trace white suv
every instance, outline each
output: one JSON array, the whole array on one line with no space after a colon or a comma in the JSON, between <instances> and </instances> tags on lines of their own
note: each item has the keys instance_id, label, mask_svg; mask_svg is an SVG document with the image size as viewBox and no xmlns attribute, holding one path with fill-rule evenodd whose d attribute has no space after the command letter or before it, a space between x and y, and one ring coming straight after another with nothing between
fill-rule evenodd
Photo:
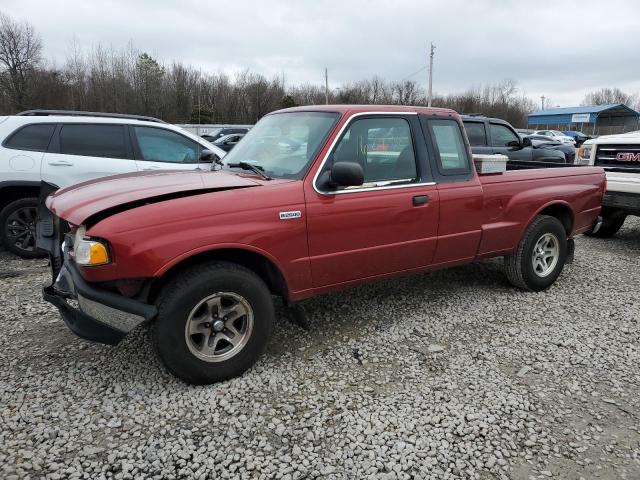
<instances>
[{"instance_id":1,"label":"white suv","mask_svg":"<svg viewBox=\"0 0 640 480\"><path fill-rule=\"evenodd\" d=\"M209 168L215 157L221 158L227 153L207 141L178 127L153 118L129 115L43 110L34 110L0 118L0 239L4 248L25 258L40 256L35 247L35 218L40 183L44 181L60 188L96 178L122 173L149 170L186 169Z\"/></svg>"}]
</instances>

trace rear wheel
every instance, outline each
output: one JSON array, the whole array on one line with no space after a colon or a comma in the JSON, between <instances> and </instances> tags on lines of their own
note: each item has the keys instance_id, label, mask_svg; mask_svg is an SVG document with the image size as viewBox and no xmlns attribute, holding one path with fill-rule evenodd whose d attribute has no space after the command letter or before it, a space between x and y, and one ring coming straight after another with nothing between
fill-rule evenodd
<instances>
[{"instance_id":1,"label":"rear wheel","mask_svg":"<svg viewBox=\"0 0 640 480\"><path fill-rule=\"evenodd\" d=\"M37 214L38 198L22 198L9 203L0 213L0 232L2 243L5 249L23 258L39 258L45 256L46 253L36 248L36 240L35 227Z\"/></svg>"},{"instance_id":2,"label":"rear wheel","mask_svg":"<svg viewBox=\"0 0 640 480\"><path fill-rule=\"evenodd\" d=\"M250 270L232 263L217 262L200 266L186 272L165 286L159 297L157 318L152 327L152 340L158 355L169 371L186 382L196 384L207 384L236 377L253 365L265 348L271 331L275 315L270 293L264 282Z\"/></svg>"},{"instance_id":3,"label":"rear wheel","mask_svg":"<svg viewBox=\"0 0 640 480\"><path fill-rule=\"evenodd\" d=\"M514 285L525 290L538 291L546 289L553 284L562 271L567 255L567 236L563 225L557 218L544 215L540 215L529 226L519 244L515 254L504 258L505 273L509 281Z\"/></svg>"},{"instance_id":4,"label":"rear wheel","mask_svg":"<svg viewBox=\"0 0 640 480\"><path fill-rule=\"evenodd\" d=\"M596 232L586 232L586 235L599 238L609 238L613 236L618 232L625 222L626 216L622 211L614 209L608 209L605 207L602 212L602 223L600 229Z\"/></svg>"}]
</instances>

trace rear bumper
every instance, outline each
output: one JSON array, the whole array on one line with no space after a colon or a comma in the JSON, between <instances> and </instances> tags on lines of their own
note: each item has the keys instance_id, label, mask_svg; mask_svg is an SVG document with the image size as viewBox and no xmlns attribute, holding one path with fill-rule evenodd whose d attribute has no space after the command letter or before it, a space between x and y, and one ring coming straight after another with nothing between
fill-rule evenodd
<instances>
[{"instance_id":1,"label":"rear bumper","mask_svg":"<svg viewBox=\"0 0 640 480\"><path fill-rule=\"evenodd\" d=\"M121 340L132 330L140 324L155 317L157 313L156 307L107 291L95 287L87 283L81 276L72 260L66 258L53 284L43 289L43 298L57 307L65 323L70 330L81 338L105 344L116 344Z\"/></svg>"}]
</instances>

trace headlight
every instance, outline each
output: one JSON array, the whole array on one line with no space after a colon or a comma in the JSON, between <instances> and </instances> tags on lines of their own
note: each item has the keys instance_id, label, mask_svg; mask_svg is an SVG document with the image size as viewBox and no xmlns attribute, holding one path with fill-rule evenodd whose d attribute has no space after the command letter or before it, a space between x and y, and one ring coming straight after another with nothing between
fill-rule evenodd
<instances>
[{"instance_id":1,"label":"headlight","mask_svg":"<svg viewBox=\"0 0 640 480\"><path fill-rule=\"evenodd\" d=\"M91 266L103 265L110 262L108 250L106 245L100 241L88 239L82 239L74 244L74 254L76 263L80 265Z\"/></svg>"},{"instance_id":2,"label":"headlight","mask_svg":"<svg viewBox=\"0 0 640 480\"><path fill-rule=\"evenodd\" d=\"M585 145L583 144L578 150L578 156L583 159L590 159L592 147L592 145Z\"/></svg>"}]
</instances>

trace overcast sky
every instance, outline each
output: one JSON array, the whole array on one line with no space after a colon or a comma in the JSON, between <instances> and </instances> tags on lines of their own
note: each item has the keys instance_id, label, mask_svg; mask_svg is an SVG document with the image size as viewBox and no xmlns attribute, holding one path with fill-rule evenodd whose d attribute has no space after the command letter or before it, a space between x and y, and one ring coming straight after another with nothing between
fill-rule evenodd
<instances>
[{"instance_id":1,"label":"overcast sky","mask_svg":"<svg viewBox=\"0 0 640 480\"><path fill-rule=\"evenodd\" d=\"M539 104L541 94L550 97L555 105L568 106L580 104L586 92L604 87L618 87L630 93L640 92L640 2L636 0L527 2L500 0L469 1L385 0L298 1L250 0L217 1L173 0L2 0L0 10L16 19L30 21L43 39L45 56L58 65L63 64L75 36L77 43L86 48L99 44L120 49L130 43L165 62L181 60L205 71L230 73L247 68L270 77L284 74L287 83L322 83L325 65L329 70L330 86L378 75L389 80L401 80L426 65L429 41L435 42L434 91L448 93L508 78L516 80L520 89ZM425 70L410 77L425 86L427 74Z\"/></svg>"}]
</instances>

